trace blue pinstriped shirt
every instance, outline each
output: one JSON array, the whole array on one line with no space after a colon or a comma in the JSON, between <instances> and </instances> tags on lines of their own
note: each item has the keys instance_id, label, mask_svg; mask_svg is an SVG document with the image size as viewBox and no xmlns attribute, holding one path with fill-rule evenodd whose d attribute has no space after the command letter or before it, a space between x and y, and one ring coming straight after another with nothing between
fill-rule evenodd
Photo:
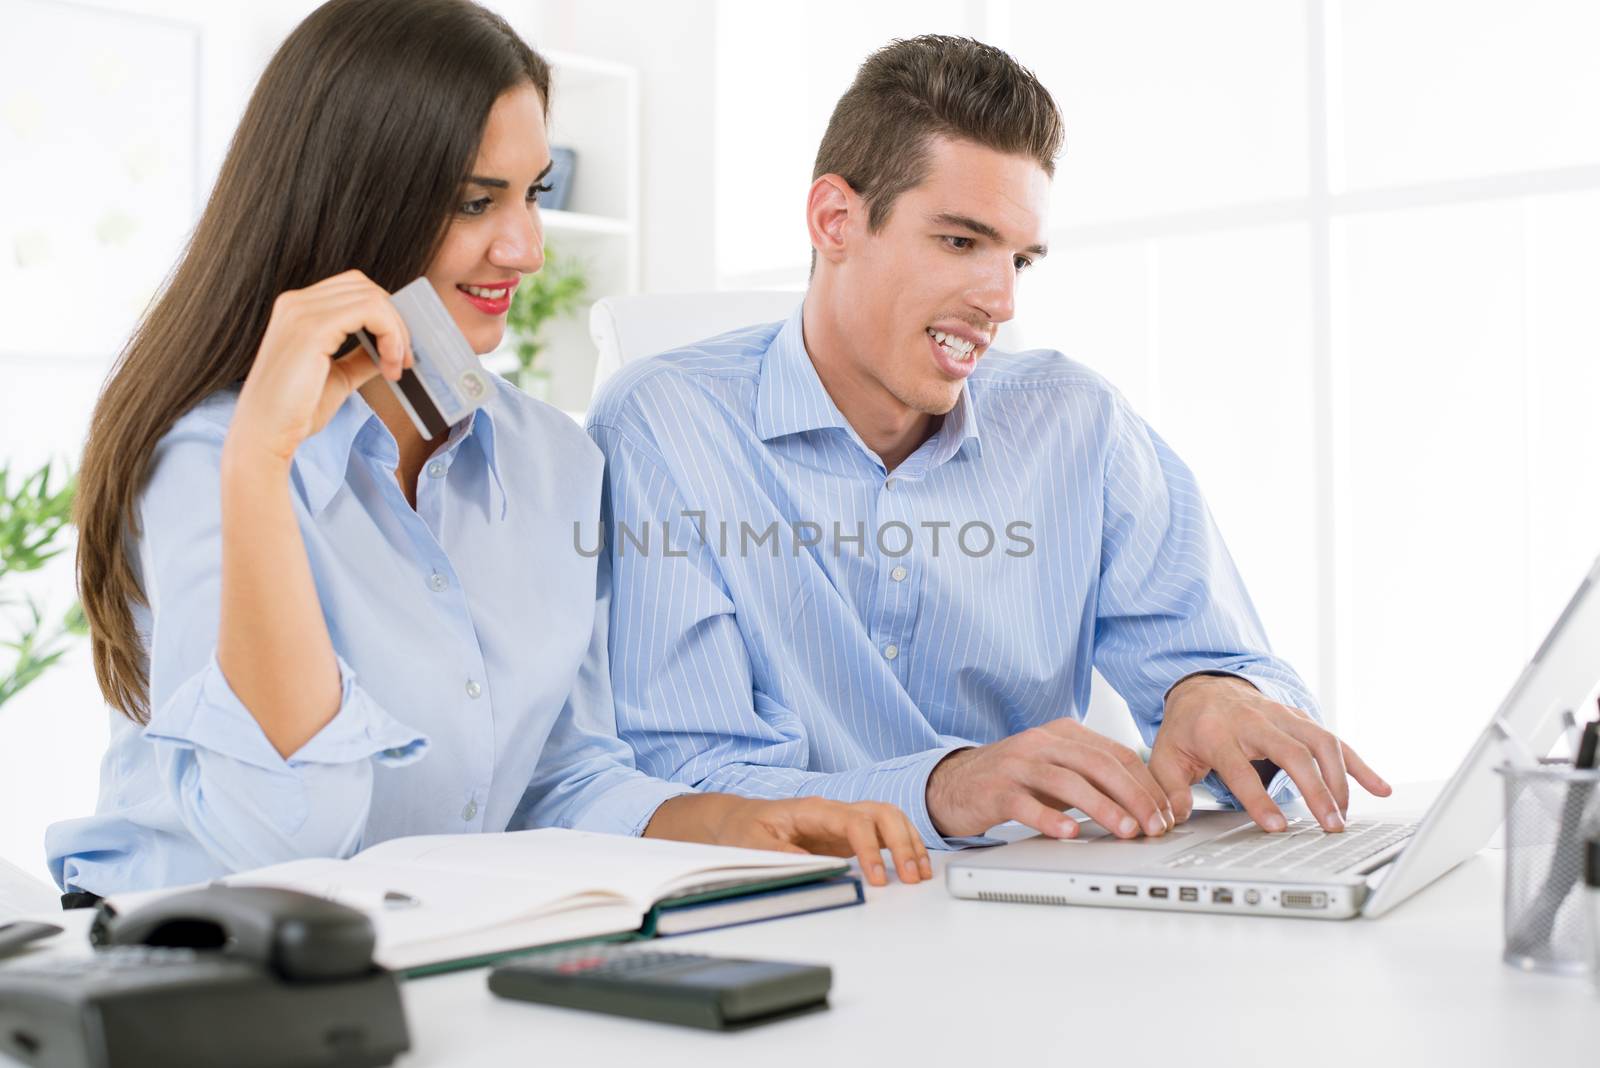
<instances>
[{"instance_id":1,"label":"blue pinstriped shirt","mask_svg":"<svg viewBox=\"0 0 1600 1068\"><path fill-rule=\"evenodd\" d=\"M938 431L891 473L855 433L824 389L806 353L799 309L785 323L747 328L631 365L606 385L591 410L588 429L607 457L607 495L602 507L614 566L611 651L618 729L648 773L701 787L773 798L805 794L895 802L914 818L929 846L944 846L924 804L927 774L946 753L1086 711L1096 666L1126 700L1148 744L1161 723L1165 692L1185 675L1205 671L1239 674L1274 700L1316 713L1314 700L1290 666L1275 657L1190 471L1102 377L1053 351L985 354ZM599 531L580 539L592 550Z\"/></svg>"}]
</instances>

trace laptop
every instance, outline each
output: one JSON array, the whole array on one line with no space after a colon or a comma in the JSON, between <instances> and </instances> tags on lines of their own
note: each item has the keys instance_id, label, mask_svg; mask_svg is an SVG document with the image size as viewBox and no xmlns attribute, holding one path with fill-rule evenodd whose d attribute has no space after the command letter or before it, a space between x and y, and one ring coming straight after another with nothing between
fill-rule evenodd
<instances>
[{"instance_id":1,"label":"laptop","mask_svg":"<svg viewBox=\"0 0 1600 1068\"><path fill-rule=\"evenodd\" d=\"M1268 835L1239 811L1195 811L1189 820L1160 838L1118 839L1086 820L1075 840L1035 836L994 848L963 853L946 865L946 884L953 897L1019 903L1101 906L1333 919L1384 914L1483 848L1503 819L1502 787L1493 769L1508 758L1525 763L1551 751L1564 728L1562 711L1580 708L1600 678L1600 562L1598 558L1495 714L1422 819L1350 819L1343 833L1325 834L1311 816L1291 818L1287 831Z\"/></svg>"}]
</instances>

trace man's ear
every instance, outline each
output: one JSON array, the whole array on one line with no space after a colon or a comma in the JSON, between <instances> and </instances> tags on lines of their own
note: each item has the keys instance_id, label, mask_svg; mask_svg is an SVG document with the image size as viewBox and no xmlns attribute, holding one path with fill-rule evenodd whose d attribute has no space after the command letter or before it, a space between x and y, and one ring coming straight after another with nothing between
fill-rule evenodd
<instances>
[{"instance_id":1,"label":"man's ear","mask_svg":"<svg viewBox=\"0 0 1600 1068\"><path fill-rule=\"evenodd\" d=\"M865 204L844 179L836 174L826 174L817 178L810 187L807 203L807 221L811 243L818 257L833 263L842 262L847 252L853 223L859 223L865 220Z\"/></svg>"}]
</instances>

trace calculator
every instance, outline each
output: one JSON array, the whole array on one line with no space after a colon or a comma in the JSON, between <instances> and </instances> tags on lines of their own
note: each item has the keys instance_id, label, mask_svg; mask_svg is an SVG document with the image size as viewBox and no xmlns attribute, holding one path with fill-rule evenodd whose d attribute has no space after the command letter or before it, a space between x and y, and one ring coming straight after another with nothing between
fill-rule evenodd
<instances>
[{"instance_id":1,"label":"calculator","mask_svg":"<svg viewBox=\"0 0 1600 1068\"><path fill-rule=\"evenodd\" d=\"M491 991L502 997L716 1030L733 1030L826 1008L832 970L827 966L720 957L660 950L650 945L610 945L600 944L546 951L515 958L492 969L488 982Z\"/></svg>"}]
</instances>

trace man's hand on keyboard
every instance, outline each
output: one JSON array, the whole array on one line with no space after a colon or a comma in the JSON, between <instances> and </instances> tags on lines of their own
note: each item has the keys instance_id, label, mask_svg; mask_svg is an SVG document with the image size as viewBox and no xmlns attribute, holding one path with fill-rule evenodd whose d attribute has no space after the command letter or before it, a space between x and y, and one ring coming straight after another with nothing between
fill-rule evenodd
<instances>
[{"instance_id":1,"label":"man's hand on keyboard","mask_svg":"<svg viewBox=\"0 0 1600 1068\"><path fill-rule=\"evenodd\" d=\"M1190 788L1214 769L1257 824L1267 831L1281 831L1288 825L1282 812L1268 795L1250 761L1267 759L1288 773L1321 826L1328 831L1342 831L1349 802L1349 776L1375 796L1388 796L1392 789L1353 750L1303 712L1271 701L1245 680L1230 676L1195 675L1180 682L1167 696L1164 719L1154 742L1149 770L1166 793L1180 822L1190 814Z\"/></svg>"}]
</instances>

